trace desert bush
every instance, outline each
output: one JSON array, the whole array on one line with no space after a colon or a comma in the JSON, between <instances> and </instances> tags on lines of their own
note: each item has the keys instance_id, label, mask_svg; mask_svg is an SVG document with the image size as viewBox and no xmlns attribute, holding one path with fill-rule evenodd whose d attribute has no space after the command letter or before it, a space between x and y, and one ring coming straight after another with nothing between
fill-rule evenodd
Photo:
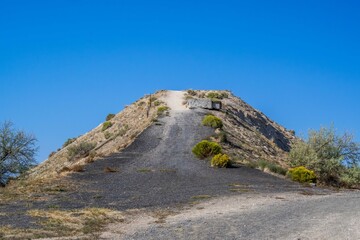
<instances>
[{"instance_id":1,"label":"desert bush","mask_svg":"<svg viewBox=\"0 0 360 240\"><path fill-rule=\"evenodd\" d=\"M226 132L222 131L220 131L217 135L216 137L220 143L226 143L227 141L227 136Z\"/></svg>"},{"instance_id":2,"label":"desert bush","mask_svg":"<svg viewBox=\"0 0 360 240\"><path fill-rule=\"evenodd\" d=\"M94 143L82 142L82 143L72 146L68 148L68 156L69 160L72 160L76 158L80 158L88 156L91 150L92 150L96 147L96 143Z\"/></svg>"},{"instance_id":3,"label":"desert bush","mask_svg":"<svg viewBox=\"0 0 360 240\"><path fill-rule=\"evenodd\" d=\"M259 160L257 164L257 165L260 169L260 170L264 171L268 164L269 163L264 160Z\"/></svg>"},{"instance_id":4,"label":"desert bush","mask_svg":"<svg viewBox=\"0 0 360 240\"><path fill-rule=\"evenodd\" d=\"M107 121L109 121L115 117L115 116L116 115L111 113L107 115L106 120Z\"/></svg>"},{"instance_id":5,"label":"desert bush","mask_svg":"<svg viewBox=\"0 0 360 240\"><path fill-rule=\"evenodd\" d=\"M259 162L258 160L258 166L263 172L266 168L267 169L272 172L278 174L282 175L286 175L287 172L288 171L279 165L274 163L268 162L264 160L260 160Z\"/></svg>"},{"instance_id":6,"label":"desert bush","mask_svg":"<svg viewBox=\"0 0 360 240\"><path fill-rule=\"evenodd\" d=\"M104 131L108 129L113 126L113 123L109 121L107 121L103 123L102 127L102 131Z\"/></svg>"},{"instance_id":7,"label":"desert bush","mask_svg":"<svg viewBox=\"0 0 360 240\"><path fill-rule=\"evenodd\" d=\"M197 157L201 159L205 158L221 153L221 149L222 150L220 145L214 142L206 141L208 140L204 140L200 142L193 147L192 151Z\"/></svg>"},{"instance_id":8,"label":"desert bush","mask_svg":"<svg viewBox=\"0 0 360 240\"><path fill-rule=\"evenodd\" d=\"M209 92L206 96L207 98L214 99L219 99L228 98L228 93L224 92L219 92L221 93L215 92Z\"/></svg>"},{"instance_id":9,"label":"desert bush","mask_svg":"<svg viewBox=\"0 0 360 240\"><path fill-rule=\"evenodd\" d=\"M222 120L215 116L211 115L206 115L203 119L202 124L205 126L209 126L213 128L222 128L223 125Z\"/></svg>"},{"instance_id":10,"label":"desert bush","mask_svg":"<svg viewBox=\"0 0 360 240\"><path fill-rule=\"evenodd\" d=\"M169 107L165 106L161 106L159 107L158 107L157 111L158 115L162 115L164 112L169 110Z\"/></svg>"},{"instance_id":11,"label":"desert bush","mask_svg":"<svg viewBox=\"0 0 360 240\"><path fill-rule=\"evenodd\" d=\"M348 170L341 176L341 180L342 186L350 188L360 188L360 167L353 167L353 168L346 169Z\"/></svg>"},{"instance_id":12,"label":"desert bush","mask_svg":"<svg viewBox=\"0 0 360 240\"><path fill-rule=\"evenodd\" d=\"M353 141L353 136L349 134L337 135L333 127L328 128L322 128L318 131L309 131L309 136L307 141L298 141L292 145L292 148L289 155L290 159L289 163L291 167L304 166L309 169L314 171L317 177L318 182L328 185L338 186L342 185L342 179L347 179L346 174L347 172L351 172L353 168L359 167L360 161L360 144Z\"/></svg>"},{"instance_id":13,"label":"desert bush","mask_svg":"<svg viewBox=\"0 0 360 240\"><path fill-rule=\"evenodd\" d=\"M196 96L197 95L196 91L192 90L187 90L187 94L191 96Z\"/></svg>"},{"instance_id":14,"label":"desert bush","mask_svg":"<svg viewBox=\"0 0 360 240\"><path fill-rule=\"evenodd\" d=\"M105 139L109 139L112 135L110 132L106 131L105 133L104 131L104 135Z\"/></svg>"},{"instance_id":15,"label":"desert bush","mask_svg":"<svg viewBox=\"0 0 360 240\"><path fill-rule=\"evenodd\" d=\"M222 168L226 167L230 165L230 159L228 155L227 154L223 154L219 153L220 154L216 154L212 159L211 162L211 166L213 167L217 167Z\"/></svg>"},{"instance_id":16,"label":"desert bush","mask_svg":"<svg viewBox=\"0 0 360 240\"><path fill-rule=\"evenodd\" d=\"M53 151L49 154L48 158L50 158L56 154L56 153L57 152Z\"/></svg>"},{"instance_id":17,"label":"desert bush","mask_svg":"<svg viewBox=\"0 0 360 240\"><path fill-rule=\"evenodd\" d=\"M75 141L76 141L77 138L70 138L68 139L64 142L64 143L62 147L65 148L66 147Z\"/></svg>"},{"instance_id":18,"label":"desert bush","mask_svg":"<svg viewBox=\"0 0 360 240\"><path fill-rule=\"evenodd\" d=\"M289 169L288 173L287 173L290 178L294 181L296 181L302 183L313 183L316 181L316 177L315 172L308 169L303 166L299 166L301 167L297 167Z\"/></svg>"},{"instance_id":19,"label":"desert bush","mask_svg":"<svg viewBox=\"0 0 360 240\"><path fill-rule=\"evenodd\" d=\"M273 163L269 163L267 166L268 169L272 172L278 174L283 175L285 176L287 172L288 171L284 168L278 165Z\"/></svg>"},{"instance_id":20,"label":"desert bush","mask_svg":"<svg viewBox=\"0 0 360 240\"><path fill-rule=\"evenodd\" d=\"M84 172L84 166L82 165L74 165L70 167L70 171L75 172Z\"/></svg>"},{"instance_id":21,"label":"desert bush","mask_svg":"<svg viewBox=\"0 0 360 240\"><path fill-rule=\"evenodd\" d=\"M161 101L158 100L154 102L154 106L158 106L161 105Z\"/></svg>"},{"instance_id":22,"label":"desert bush","mask_svg":"<svg viewBox=\"0 0 360 240\"><path fill-rule=\"evenodd\" d=\"M245 165L246 166L250 168L253 168L254 169L258 167L259 166L257 162L249 161L250 162L246 162Z\"/></svg>"}]
</instances>

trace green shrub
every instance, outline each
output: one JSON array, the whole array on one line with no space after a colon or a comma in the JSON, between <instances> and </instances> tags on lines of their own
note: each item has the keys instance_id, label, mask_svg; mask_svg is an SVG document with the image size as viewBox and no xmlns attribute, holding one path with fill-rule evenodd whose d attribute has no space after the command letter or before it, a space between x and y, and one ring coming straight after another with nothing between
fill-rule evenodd
<instances>
[{"instance_id":1,"label":"green shrub","mask_svg":"<svg viewBox=\"0 0 360 240\"><path fill-rule=\"evenodd\" d=\"M161 105L161 101L157 100L154 102L154 106L158 106Z\"/></svg>"},{"instance_id":2,"label":"green shrub","mask_svg":"<svg viewBox=\"0 0 360 240\"><path fill-rule=\"evenodd\" d=\"M105 122L104 122L102 127L102 131L104 131L111 127L112 127L113 124L111 123L113 122L107 121Z\"/></svg>"},{"instance_id":3,"label":"green shrub","mask_svg":"<svg viewBox=\"0 0 360 240\"><path fill-rule=\"evenodd\" d=\"M64 148L74 142L77 138L70 138L68 139L67 139L63 145L63 149Z\"/></svg>"},{"instance_id":4,"label":"green shrub","mask_svg":"<svg viewBox=\"0 0 360 240\"><path fill-rule=\"evenodd\" d=\"M219 99L228 98L228 93L224 92L219 93L217 92L210 92L205 96L208 98L215 99Z\"/></svg>"},{"instance_id":5,"label":"green shrub","mask_svg":"<svg viewBox=\"0 0 360 240\"><path fill-rule=\"evenodd\" d=\"M259 160L257 164L258 167L263 171L264 171L268 164L269 163L264 160Z\"/></svg>"},{"instance_id":6,"label":"green shrub","mask_svg":"<svg viewBox=\"0 0 360 240\"><path fill-rule=\"evenodd\" d=\"M301 167L297 167L289 169L288 174L288 175L293 181L297 181L301 183L314 183L316 180L316 176L314 172L308 169L303 166L299 166Z\"/></svg>"},{"instance_id":7,"label":"green shrub","mask_svg":"<svg viewBox=\"0 0 360 240\"><path fill-rule=\"evenodd\" d=\"M345 172L340 179L342 184L344 187L355 188L360 188L360 167L356 166L357 167L352 167L346 170Z\"/></svg>"},{"instance_id":8,"label":"green shrub","mask_svg":"<svg viewBox=\"0 0 360 240\"><path fill-rule=\"evenodd\" d=\"M106 121L110 121L111 119L115 117L115 116L116 115L111 113L107 115L106 120Z\"/></svg>"},{"instance_id":9,"label":"green shrub","mask_svg":"<svg viewBox=\"0 0 360 240\"><path fill-rule=\"evenodd\" d=\"M263 172L266 168L267 169L272 172L278 174L282 175L286 175L287 171L287 170L280 166L274 163L271 163L264 160L260 160L259 162L258 160L258 166Z\"/></svg>"},{"instance_id":10,"label":"green shrub","mask_svg":"<svg viewBox=\"0 0 360 240\"><path fill-rule=\"evenodd\" d=\"M162 106L158 107L157 111L158 115L160 115L164 113L165 111L169 110L169 107L165 106Z\"/></svg>"},{"instance_id":11,"label":"green shrub","mask_svg":"<svg viewBox=\"0 0 360 240\"><path fill-rule=\"evenodd\" d=\"M96 143L94 143L82 142L78 144L70 147L68 149L68 154L69 160L72 160L76 158L80 158L88 156L91 150L92 150L96 147Z\"/></svg>"},{"instance_id":12,"label":"green shrub","mask_svg":"<svg viewBox=\"0 0 360 240\"><path fill-rule=\"evenodd\" d=\"M204 140L200 142L193 147L192 151L197 157L201 159L205 158L221 153L221 149L222 150L220 145L214 142L206 141L208 140Z\"/></svg>"},{"instance_id":13,"label":"green shrub","mask_svg":"<svg viewBox=\"0 0 360 240\"><path fill-rule=\"evenodd\" d=\"M347 174L351 168L355 168L360 165L360 143L354 142L354 136L347 133L340 135L337 134L333 126L329 128L322 128L318 131L310 130L306 141L298 141L293 144L289 155L290 159L289 163L291 167L303 166L314 171L317 177L317 181L322 184L330 185L338 187L342 185L342 179L349 180L349 176Z\"/></svg>"},{"instance_id":14,"label":"green shrub","mask_svg":"<svg viewBox=\"0 0 360 240\"><path fill-rule=\"evenodd\" d=\"M283 175L285 176L287 172L287 170L282 167L278 165L273 163L269 163L267 166L268 169L272 172L278 174Z\"/></svg>"},{"instance_id":15,"label":"green shrub","mask_svg":"<svg viewBox=\"0 0 360 240\"><path fill-rule=\"evenodd\" d=\"M202 123L205 126L209 126L213 128L222 128L223 124L221 120L217 117L212 115L206 115L203 120Z\"/></svg>"},{"instance_id":16,"label":"green shrub","mask_svg":"<svg viewBox=\"0 0 360 240\"><path fill-rule=\"evenodd\" d=\"M226 167L230 165L230 159L228 155L226 154L222 154L220 153L216 155L212 158L211 162L211 166L213 167L217 167L222 168Z\"/></svg>"},{"instance_id":17,"label":"green shrub","mask_svg":"<svg viewBox=\"0 0 360 240\"><path fill-rule=\"evenodd\" d=\"M106 131L105 133L104 131L104 135L105 139L109 139L112 135L110 132Z\"/></svg>"}]
</instances>

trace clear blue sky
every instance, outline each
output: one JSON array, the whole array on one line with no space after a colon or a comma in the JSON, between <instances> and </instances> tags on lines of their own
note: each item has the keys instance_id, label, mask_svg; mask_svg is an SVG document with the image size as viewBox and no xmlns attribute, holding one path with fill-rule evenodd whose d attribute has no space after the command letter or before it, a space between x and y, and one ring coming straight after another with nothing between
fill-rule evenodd
<instances>
[{"instance_id":1,"label":"clear blue sky","mask_svg":"<svg viewBox=\"0 0 360 240\"><path fill-rule=\"evenodd\" d=\"M66 0L38 1L0 0L0 122L11 120L19 128L35 134L39 141L40 151L37 157L39 162L45 159L50 152L60 147L67 138L83 134L102 122L109 112L116 113L143 95L161 89L229 89L253 106L289 129L295 129L297 133L306 133L308 129L328 125L333 122L339 131L348 130L356 134L359 141L360 105L360 5L358 1L199 1L152 1Z\"/></svg>"}]
</instances>

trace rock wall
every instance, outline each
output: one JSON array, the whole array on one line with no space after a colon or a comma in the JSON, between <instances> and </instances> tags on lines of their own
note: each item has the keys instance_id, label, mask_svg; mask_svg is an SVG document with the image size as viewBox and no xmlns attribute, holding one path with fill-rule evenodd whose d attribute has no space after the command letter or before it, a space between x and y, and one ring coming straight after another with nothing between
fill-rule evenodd
<instances>
[{"instance_id":1,"label":"rock wall","mask_svg":"<svg viewBox=\"0 0 360 240\"><path fill-rule=\"evenodd\" d=\"M188 108L192 109L196 108L200 108L214 110L220 110L222 106L221 102L219 101L215 101L217 102L210 100L212 99L189 99L187 102L187 104Z\"/></svg>"}]
</instances>

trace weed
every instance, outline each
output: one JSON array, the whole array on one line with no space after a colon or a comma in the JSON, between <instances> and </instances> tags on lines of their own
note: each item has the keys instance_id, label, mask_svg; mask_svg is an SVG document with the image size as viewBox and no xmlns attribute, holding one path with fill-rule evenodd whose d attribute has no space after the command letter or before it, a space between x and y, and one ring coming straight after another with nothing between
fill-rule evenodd
<instances>
[{"instance_id":1,"label":"weed","mask_svg":"<svg viewBox=\"0 0 360 240\"><path fill-rule=\"evenodd\" d=\"M105 167L104 170L104 172L111 173L118 172L118 170L114 168L109 167Z\"/></svg>"},{"instance_id":2,"label":"weed","mask_svg":"<svg viewBox=\"0 0 360 240\"><path fill-rule=\"evenodd\" d=\"M165 106L161 106L159 107L158 107L157 111L158 115L162 115L164 113L169 110L169 107Z\"/></svg>"},{"instance_id":3,"label":"weed","mask_svg":"<svg viewBox=\"0 0 360 240\"><path fill-rule=\"evenodd\" d=\"M104 131L104 135L105 139L109 139L112 135L110 132L106 131L105 133Z\"/></svg>"},{"instance_id":4,"label":"weed","mask_svg":"<svg viewBox=\"0 0 360 240\"><path fill-rule=\"evenodd\" d=\"M68 157L70 161L75 159L76 158L81 158L85 157L89 155L90 151L96 147L96 143L94 143L82 142L82 143L72 146L68 148Z\"/></svg>"},{"instance_id":5,"label":"weed","mask_svg":"<svg viewBox=\"0 0 360 240\"><path fill-rule=\"evenodd\" d=\"M223 123L222 123L221 119L218 118L218 117L211 115L206 115L202 121L202 123L204 126L208 126L214 128L221 128L223 127Z\"/></svg>"},{"instance_id":6,"label":"weed","mask_svg":"<svg viewBox=\"0 0 360 240\"><path fill-rule=\"evenodd\" d=\"M70 138L66 140L62 147L64 148L74 142L77 138Z\"/></svg>"},{"instance_id":7,"label":"weed","mask_svg":"<svg viewBox=\"0 0 360 240\"><path fill-rule=\"evenodd\" d=\"M111 113L107 115L106 120L106 121L110 121L111 119L115 117L115 116L116 115Z\"/></svg>"},{"instance_id":8,"label":"weed","mask_svg":"<svg viewBox=\"0 0 360 240\"><path fill-rule=\"evenodd\" d=\"M107 121L103 123L102 127L102 131L104 131L108 129L113 126L113 123L109 121Z\"/></svg>"},{"instance_id":9,"label":"weed","mask_svg":"<svg viewBox=\"0 0 360 240\"><path fill-rule=\"evenodd\" d=\"M208 199L212 197L209 195L195 195L197 196L192 196L191 199L196 200Z\"/></svg>"}]
</instances>

